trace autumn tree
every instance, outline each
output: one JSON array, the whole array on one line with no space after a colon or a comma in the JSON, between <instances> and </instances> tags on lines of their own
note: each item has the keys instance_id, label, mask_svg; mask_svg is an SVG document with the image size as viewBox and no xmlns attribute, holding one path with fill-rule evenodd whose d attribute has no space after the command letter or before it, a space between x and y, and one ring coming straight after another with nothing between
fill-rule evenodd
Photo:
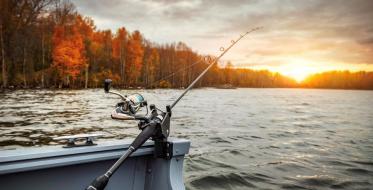
<instances>
[{"instance_id":1,"label":"autumn tree","mask_svg":"<svg viewBox=\"0 0 373 190\"><path fill-rule=\"evenodd\" d=\"M330 71L328 72L318 73L311 75L305 79L302 83L302 87L311 88L325 88L346 89L373 89L373 72L366 72L362 71L360 72L338 71Z\"/></svg>"},{"instance_id":2,"label":"autumn tree","mask_svg":"<svg viewBox=\"0 0 373 190\"><path fill-rule=\"evenodd\" d=\"M159 69L160 59L159 54L157 50L157 48L153 47L149 44L145 46L144 54L143 67L143 80L145 87L150 87L150 88L154 86L155 78L156 80L156 75L160 68Z\"/></svg>"},{"instance_id":3,"label":"autumn tree","mask_svg":"<svg viewBox=\"0 0 373 190\"><path fill-rule=\"evenodd\" d=\"M79 31L79 21L76 21L71 27L61 26L56 26L53 36L53 43L54 47L52 55L53 59L53 66L58 72L60 78L64 78L65 85L70 87L70 79L74 80L80 74L86 63L85 52L83 37ZM60 87L62 84L60 82Z\"/></svg>"},{"instance_id":4,"label":"autumn tree","mask_svg":"<svg viewBox=\"0 0 373 190\"><path fill-rule=\"evenodd\" d=\"M223 73L224 71L225 83L230 84L232 83L232 76L233 66L231 62L228 62L225 67Z\"/></svg>"},{"instance_id":5,"label":"autumn tree","mask_svg":"<svg viewBox=\"0 0 373 190\"><path fill-rule=\"evenodd\" d=\"M81 15L77 15L76 20L75 26L76 30L80 33L80 37L81 36L83 41L84 49L81 53L83 53L83 55L82 55L85 59L84 64L85 62L84 69L84 87L88 89L89 75L89 68L93 61L93 54L91 46L92 46L93 37L93 33L95 29L95 27L94 23L92 19L88 17L84 17L84 19Z\"/></svg>"},{"instance_id":6,"label":"autumn tree","mask_svg":"<svg viewBox=\"0 0 373 190\"><path fill-rule=\"evenodd\" d=\"M18 76L22 76L21 80L24 86L27 82L27 75L26 71L33 71L34 61L28 56L33 54L35 49L31 48L35 45L35 39L29 37L36 35L33 31L36 27L39 19L39 15L52 4L53 0L21 0L17 1L9 0L0 0L0 10L1 14L0 21L0 43L1 46L2 86L7 87L9 83L14 83Z\"/></svg>"},{"instance_id":7,"label":"autumn tree","mask_svg":"<svg viewBox=\"0 0 373 190\"><path fill-rule=\"evenodd\" d=\"M114 61L119 63L119 67L121 82L122 84L126 82L125 67L126 69L126 56L127 48L128 34L125 28L123 27L118 29L116 34L114 38L113 39L113 44L112 42L113 48L113 57Z\"/></svg>"},{"instance_id":8,"label":"autumn tree","mask_svg":"<svg viewBox=\"0 0 373 190\"><path fill-rule=\"evenodd\" d=\"M189 58L191 50L185 43L181 42L179 42L176 47L176 68L181 71L178 78L177 79L179 85L177 86L182 87L188 86L187 85L187 76L188 68L187 70Z\"/></svg>"},{"instance_id":9,"label":"autumn tree","mask_svg":"<svg viewBox=\"0 0 373 190\"><path fill-rule=\"evenodd\" d=\"M129 85L136 85L141 74L142 65L144 50L142 44L142 36L139 31L134 31L131 35L128 41L127 48L127 54L126 59L127 59L125 67L125 73L128 78L128 81L127 79Z\"/></svg>"}]
</instances>

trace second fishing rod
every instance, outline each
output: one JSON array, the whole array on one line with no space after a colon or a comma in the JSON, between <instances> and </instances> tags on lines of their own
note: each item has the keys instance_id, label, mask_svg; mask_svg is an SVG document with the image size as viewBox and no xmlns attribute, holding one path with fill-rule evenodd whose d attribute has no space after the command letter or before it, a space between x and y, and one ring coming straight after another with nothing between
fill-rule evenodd
<instances>
[{"instance_id":1,"label":"second fishing rod","mask_svg":"<svg viewBox=\"0 0 373 190\"><path fill-rule=\"evenodd\" d=\"M172 115L172 110L188 91L190 91L194 86L211 68L215 64L235 45L243 38L250 33L260 29L261 28L255 28L241 35L236 40L232 40L230 45L226 48L221 47L219 51L223 52L217 57L213 59L209 58L210 62L206 68L181 94L171 105L166 106L165 112L158 108L153 104L149 105L149 109L144 97L140 94L134 94L129 96L121 94L117 92L110 91L111 81L109 78L104 81L104 88L105 92L117 95L121 98L121 102L117 103L116 108L112 111L111 116L113 119L124 120L138 120L138 126L141 131L140 133L131 144L126 152L102 175L93 180L86 188L86 190L104 190L111 177L130 155L143 145L150 137L154 142L154 156L158 158L170 159L172 156L168 149L167 139L170 132L170 119ZM139 114L138 111L143 107L147 108L146 114Z\"/></svg>"}]
</instances>

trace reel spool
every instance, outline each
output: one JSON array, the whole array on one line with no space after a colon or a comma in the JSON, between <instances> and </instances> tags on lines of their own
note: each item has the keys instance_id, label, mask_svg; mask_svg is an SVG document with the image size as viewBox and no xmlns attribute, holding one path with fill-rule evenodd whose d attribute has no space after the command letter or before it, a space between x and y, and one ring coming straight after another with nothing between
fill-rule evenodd
<instances>
[{"instance_id":1,"label":"reel spool","mask_svg":"<svg viewBox=\"0 0 373 190\"><path fill-rule=\"evenodd\" d=\"M146 107L147 109L147 114L148 112L147 103L144 98L141 94L137 93L127 96L128 95L123 95L117 92L114 92L110 91L112 80L108 79L107 78L104 82L104 89L106 93L109 93L117 95L121 97L122 101L117 104L115 109L112 112L111 116L113 119L126 120L135 120L136 118L136 114L140 109L142 107Z\"/></svg>"},{"instance_id":2,"label":"reel spool","mask_svg":"<svg viewBox=\"0 0 373 190\"><path fill-rule=\"evenodd\" d=\"M127 96L125 96L125 100L121 102L116 105L116 109L112 112L111 116L113 119L126 120L134 120L137 112L139 111L141 107L146 107L147 109L147 103L142 95L138 93ZM148 113L148 108L147 111Z\"/></svg>"},{"instance_id":3,"label":"reel spool","mask_svg":"<svg viewBox=\"0 0 373 190\"><path fill-rule=\"evenodd\" d=\"M145 106L146 104L146 102L144 98L141 94L135 93L137 94L133 94L127 97L127 99L126 104L127 102L126 108L126 112L127 110L132 114L136 114L140 109L140 108Z\"/></svg>"}]
</instances>

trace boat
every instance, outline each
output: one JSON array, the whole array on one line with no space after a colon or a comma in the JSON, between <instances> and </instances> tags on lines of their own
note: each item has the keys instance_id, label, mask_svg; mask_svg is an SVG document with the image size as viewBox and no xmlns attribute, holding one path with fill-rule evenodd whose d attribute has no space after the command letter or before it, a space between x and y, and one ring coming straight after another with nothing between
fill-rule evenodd
<instances>
[{"instance_id":1,"label":"boat","mask_svg":"<svg viewBox=\"0 0 373 190\"><path fill-rule=\"evenodd\" d=\"M80 190L85 189L89 182L104 171L120 157L129 147L132 141L124 140L117 140L115 141L105 142L92 146L79 146L74 147L52 146L1 151L0 158L0 189L9 190ZM166 151L170 154L168 158L159 158L154 155L155 149L153 141L148 141L143 145L120 167L107 186L106 190L121 190L125 189L138 190L151 190L155 189L164 190L181 190L185 189L183 178L183 166L184 156L188 153L191 141L183 139L173 139L169 138L167 142L170 148ZM87 133L86 137L91 137Z\"/></svg>"},{"instance_id":2,"label":"boat","mask_svg":"<svg viewBox=\"0 0 373 190\"><path fill-rule=\"evenodd\" d=\"M238 88L230 84L223 84L225 85L220 85L215 87L215 88L220 89L236 89Z\"/></svg>"}]
</instances>

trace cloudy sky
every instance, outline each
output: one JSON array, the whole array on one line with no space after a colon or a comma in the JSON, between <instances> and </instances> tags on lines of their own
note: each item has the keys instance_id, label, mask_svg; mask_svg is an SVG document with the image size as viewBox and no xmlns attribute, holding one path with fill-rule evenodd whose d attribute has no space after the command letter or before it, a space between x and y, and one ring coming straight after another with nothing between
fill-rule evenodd
<instances>
[{"instance_id":1,"label":"cloudy sky","mask_svg":"<svg viewBox=\"0 0 373 190\"><path fill-rule=\"evenodd\" d=\"M294 77L300 80L310 73L332 70L373 70L373 0L220 0L134 0L73 0L74 3L81 14L92 17L99 29L110 29L114 31L122 25L131 31L138 30L144 34L147 39L160 43L183 41L199 53L217 55L221 46L227 47L231 40L254 27L260 26L264 29L251 34L235 47L224 57L224 61L231 60L236 67L243 67L255 69L267 69L280 72L286 75Z\"/></svg>"}]
</instances>

